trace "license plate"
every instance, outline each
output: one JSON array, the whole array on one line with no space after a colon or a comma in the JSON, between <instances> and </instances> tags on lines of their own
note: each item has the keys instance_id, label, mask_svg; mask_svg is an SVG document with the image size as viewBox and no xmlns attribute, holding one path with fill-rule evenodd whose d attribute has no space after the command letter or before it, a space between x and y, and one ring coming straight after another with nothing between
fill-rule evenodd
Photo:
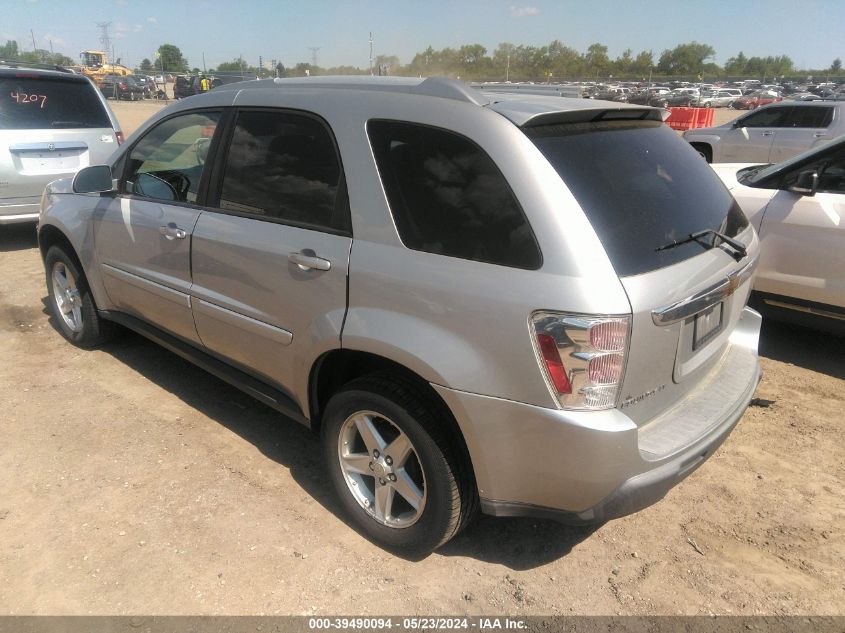
<instances>
[{"instance_id":1,"label":"license plate","mask_svg":"<svg viewBox=\"0 0 845 633\"><path fill-rule=\"evenodd\" d=\"M21 170L22 173L49 173L57 171L68 171L78 168L80 164L78 152L51 152L47 153L31 153L21 154L20 158Z\"/></svg>"},{"instance_id":2,"label":"license plate","mask_svg":"<svg viewBox=\"0 0 845 633\"><path fill-rule=\"evenodd\" d=\"M709 308L705 311L695 316L694 325L693 350L698 349L716 336L722 330L723 303L719 303Z\"/></svg>"}]
</instances>

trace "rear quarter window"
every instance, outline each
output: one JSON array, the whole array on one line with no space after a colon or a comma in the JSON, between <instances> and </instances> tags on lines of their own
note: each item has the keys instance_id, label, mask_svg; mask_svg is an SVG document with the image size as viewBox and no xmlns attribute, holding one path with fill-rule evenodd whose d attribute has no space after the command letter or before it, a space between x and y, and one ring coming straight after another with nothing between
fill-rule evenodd
<instances>
[{"instance_id":1,"label":"rear quarter window","mask_svg":"<svg viewBox=\"0 0 845 633\"><path fill-rule=\"evenodd\" d=\"M375 120L368 122L367 129L382 182L400 239L410 249L452 257L526 269L538 269L542 263L540 251L530 225L503 175L488 155L469 139L439 128L403 122Z\"/></svg>"},{"instance_id":2,"label":"rear quarter window","mask_svg":"<svg viewBox=\"0 0 845 633\"><path fill-rule=\"evenodd\" d=\"M109 117L92 84L86 81L48 77L28 76L22 74L11 76L0 76L0 129L51 129L74 128L112 128Z\"/></svg>"}]
</instances>

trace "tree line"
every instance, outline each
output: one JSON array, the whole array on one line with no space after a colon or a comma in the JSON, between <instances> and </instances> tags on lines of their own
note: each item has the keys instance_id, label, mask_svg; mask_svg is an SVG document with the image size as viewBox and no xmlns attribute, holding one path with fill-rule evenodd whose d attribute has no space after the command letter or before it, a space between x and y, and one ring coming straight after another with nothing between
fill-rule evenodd
<instances>
[{"instance_id":1,"label":"tree line","mask_svg":"<svg viewBox=\"0 0 845 633\"><path fill-rule=\"evenodd\" d=\"M348 65L324 68L301 62L286 68L280 61L271 69L259 67L240 57L207 69L211 72L222 71L238 71L261 76L303 76L307 74L382 74L416 76L445 75L471 81L545 81L626 79L645 80L651 77L667 77L713 79L727 76L766 79L813 75L838 77L843 76L841 58L834 59L829 67L822 69L798 69L788 55L747 57L742 51L729 58L722 67L714 62L716 51L711 45L695 41L680 44L656 56L652 50L635 51L628 49L612 59L605 44L593 43L583 53L555 39L546 46L519 45L500 43L492 52L480 44L470 44L436 50L430 46L415 55L408 64L403 65L395 55L380 55L375 58L372 69ZM142 72L200 73L202 69L190 65L178 46L167 43L158 47L153 56L143 59L138 68ZM17 43L10 40L0 48L0 59L42 62L65 65L73 64L73 60L64 55L43 50L19 51Z\"/></svg>"}]
</instances>

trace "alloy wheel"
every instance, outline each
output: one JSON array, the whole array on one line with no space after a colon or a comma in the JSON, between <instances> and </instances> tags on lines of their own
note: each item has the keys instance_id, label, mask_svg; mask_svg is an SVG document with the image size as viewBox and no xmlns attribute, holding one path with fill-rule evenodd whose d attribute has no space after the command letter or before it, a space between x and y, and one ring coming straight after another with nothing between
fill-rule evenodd
<instances>
[{"instance_id":1,"label":"alloy wheel","mask_svg":"<svg viewBox=\"0 0 845 633\"><path fill-rule=\"evenodd\" d=\"M411 526L420 518L426 505L427 491L425 477L417 452L408 436L393 422L385 416L372 411L359 411L349 416L342 425L338 438L337 452L342 474L350 492L361 508L380 524L394 528L403 528Z\"/></svg>"},{"instance_id":2,"label":"alloy wheel","mask_svg":"<svg viewBox=\"0 0 845 633\"><path fill-rule=\"evenodd\" d=\"M63 262L57 261L53 266L51 274L54 301L58 312L66 325L74 332L81 332L83 328L82 299L74 275Z\"/></svg>"}]
</instances>

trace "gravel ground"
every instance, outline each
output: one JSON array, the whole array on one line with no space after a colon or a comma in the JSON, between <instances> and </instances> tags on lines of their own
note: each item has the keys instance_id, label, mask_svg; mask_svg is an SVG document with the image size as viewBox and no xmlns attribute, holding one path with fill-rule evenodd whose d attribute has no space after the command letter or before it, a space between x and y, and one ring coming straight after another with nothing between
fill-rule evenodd
<instances>
[{"instance_id":1,"label":"gravel ground","mask_svg":"<svg viewBox=\"0 0 845 633\"><path fill-rule=\"evenodd\" d=\"M2 614L612 614L845 614L845 456L842 428L845 403L845 340L766 322L761 345L763 376L757 395L769 406L751 407L718 453L658 504L632 516L589 529L575 529L544 521L482 518L451 543L422 560L399 559L370 544L344 522L322 471L317 443L306 430L142 338L128 333L99 351L85 352L66 344L47 317L45 279L31 226L0 229L0 417L0 481L6 482L0 495L0 608ZM126 131L154 111L159 104L141 103L116 106Z\"/></svg>"}]
</instances>

